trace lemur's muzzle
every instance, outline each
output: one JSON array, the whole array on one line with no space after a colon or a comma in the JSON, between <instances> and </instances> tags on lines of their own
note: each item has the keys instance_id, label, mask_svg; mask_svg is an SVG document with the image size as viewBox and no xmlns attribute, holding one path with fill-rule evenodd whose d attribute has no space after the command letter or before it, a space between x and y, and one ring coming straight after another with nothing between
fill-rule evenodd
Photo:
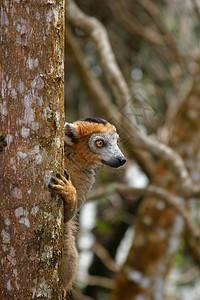
<instances>
[{"instance_id":1,"label":"lemur's muzzle","mask_svg":"<svg viewBox=\"0 0 200 300\"><path fill-rule=\"evenodd\" d=\"M126 160L126 158L124 157L119 157L117 158L120 165L121 166L125 164Z\"/></svg>"},{"instance_id":2,"label":"lemur's muzzle","mask_svg":"<svg viewBox=\"0 0 200 300\"><path fill-rule=\"evenodd\" d=\"M112 158L112 159L108 161L102 160L101 162L104 164L114 168L117 168L125 164L126 160L127 159L123 156L119 156L115 158Z\"/></svg>"}]
</instances>

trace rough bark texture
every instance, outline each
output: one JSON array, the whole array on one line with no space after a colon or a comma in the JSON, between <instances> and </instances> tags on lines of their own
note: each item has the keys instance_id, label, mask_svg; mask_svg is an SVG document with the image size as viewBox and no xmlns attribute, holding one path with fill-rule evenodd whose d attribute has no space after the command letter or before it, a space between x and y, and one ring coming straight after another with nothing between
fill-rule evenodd
<instances>
[{"instance_id":1,"label":"rough bark texture","mask_svg":"<svg viewBox=\"0 0 200 300\"><path fill-rule=\"evenodd\" d=\"M0 277L0 299L61 299L62 284L61 269L62 229L63 215L62 201L58 198L52 197L47 187L50 175L56 170L63 170L64 87L64 13L65 1L50 0L26 1L19 0L11 1L2 0L1 5L0 62L0 84L1 88L0 101L0 133L6 137L9 146L0 155L0 256L1 260Z\"/></svg>"},{"instance_id":2,"label":"rough bark texture","mask_svg":"<svg viewBox=\"0 0 200 300\"><path fill-rule=\"evenodd\" d=\"M183 219L176 214L174 210L166 205L166 203L159 199L149 198L145 198L138 215L135 230L135 236L126 262L119 273L111 299L113 300L126 299L158 300L163 299L163 290L166 276L171 266L172 258L178 247L183 227ZM170 141L170 146L180 154L181 154L192 177L194 182L198 182L199 178L198 168L199 164L199 130L200 126L199 117L200 110L199 101L199 88L197 84L196 87L185 102L182 105L174 120L174 126ZM178 195L179 193L179 186L177 186L178 179L168 170L168 166L160 163L155 171L155 174L152 181L155 185L164 187L164 188L173 192Z\"/></svg>"}]
</instances>

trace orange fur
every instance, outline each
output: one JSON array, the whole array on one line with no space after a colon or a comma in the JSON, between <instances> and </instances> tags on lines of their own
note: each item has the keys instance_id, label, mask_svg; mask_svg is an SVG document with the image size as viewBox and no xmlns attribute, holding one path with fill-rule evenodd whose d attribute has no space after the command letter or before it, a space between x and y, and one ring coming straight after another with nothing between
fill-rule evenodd
<instances>
[{"instance_id":1,"label":"orange fur","mask_svg":"<svg viewBox=\"0 0 200 300\"><path fill-rule=\"evenodd\" d=\"M75 121L76 130L77 130L79 134L78 138L81 138L93 134L91 133L100 132L104 132L115 131L115 128L109 123L108 123L105 125L97 123L92 123L84 121L77 121L76 123Z\"/></svg>"},{"instance_id":2,"label":"orange fur","mask_svg":"<svg viewBox=\"0 0 200 300\"><path fill-rule=\"evenodd\" d=\"M77 155L80 161L84 162L85 164L89 165L100 162L99 161L99 156L96 154L94 154L90 151L88 151L88 147L86 145L84 141L80 140L78 144L75 146Z\"/></svg>"}]
</instances>

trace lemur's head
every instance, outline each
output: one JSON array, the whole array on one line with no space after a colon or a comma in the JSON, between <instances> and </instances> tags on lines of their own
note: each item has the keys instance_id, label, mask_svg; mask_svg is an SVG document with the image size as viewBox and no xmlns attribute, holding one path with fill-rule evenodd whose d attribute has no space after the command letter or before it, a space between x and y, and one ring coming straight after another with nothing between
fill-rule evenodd
<instances>
[{"instance_id":1,"label":"lemur's head","mask_svg":"<svg viewBox=\"0 0 200 300\"><path fill-rule=\"evenodd\" d=\"M85 119L79 120L73 123L65 123L65 143L72 147L76 153L78 159L88 165L104 164L112 167L117 168L123 165L126 161L125 157L120 150L118 146L119 142L119 137L114 126L108 122L102 119L98 118L87 118Z\"/></svg>"}]
</instances>

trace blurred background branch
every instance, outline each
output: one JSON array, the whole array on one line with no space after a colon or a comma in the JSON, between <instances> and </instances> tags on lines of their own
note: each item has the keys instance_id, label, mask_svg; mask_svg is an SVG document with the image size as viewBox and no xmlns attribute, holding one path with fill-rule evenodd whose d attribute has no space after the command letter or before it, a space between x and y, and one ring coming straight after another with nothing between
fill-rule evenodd
<instances>
[{"instance_id":1,"label":"blurred background branch","mask_svg":"<svg viewBox=\"0 0 200 300\"><path fill-rule=\"evenodd\" d=\"M176 291L167 293L164 284L174 269L173 260L178 255L185 258L179 269L200 265L199 236L199 215L200 177L199 168L200 164L199 145L200 114L199 97L200 93L199 74L200 53L199 48L199 3L195 0L190 2L172 1L157 1L145 0L139 1L103 0L99 3L89 0L77 0L76 2L69 0L67 4L66 37L67 61L67 94L68 109L67 118L72 120L93 114L107 119L117 127L121 138L122 149L129 159L125 167L116 174L107 169L100 172L97 187L88 197L88 202L83 210L83 232L85 227L84 211L91 205L93 217L97 213L89 232L93 240L88 248L88 252L93 251L93 257L89 269L90 277L82 285L82 292L93 299L109 299L111 293L111 299L136 299L144 294L152 299L163 299L170 295L177 299ZM111 279L109 286L92 279L98 277ZM191 282L196 281L199 276L196 272ZM82 256L87 251L80 249ZM185 266L185 261L190 261L189 266ZM113 282L117 272L117 278L113 287ZM68 62L72 68L69 73ZM123 251L123 244L128 244ZM181 294L181 299L188 299ZM161 280L159 285L157 279Z\"/></svg>"}]
</instances>

